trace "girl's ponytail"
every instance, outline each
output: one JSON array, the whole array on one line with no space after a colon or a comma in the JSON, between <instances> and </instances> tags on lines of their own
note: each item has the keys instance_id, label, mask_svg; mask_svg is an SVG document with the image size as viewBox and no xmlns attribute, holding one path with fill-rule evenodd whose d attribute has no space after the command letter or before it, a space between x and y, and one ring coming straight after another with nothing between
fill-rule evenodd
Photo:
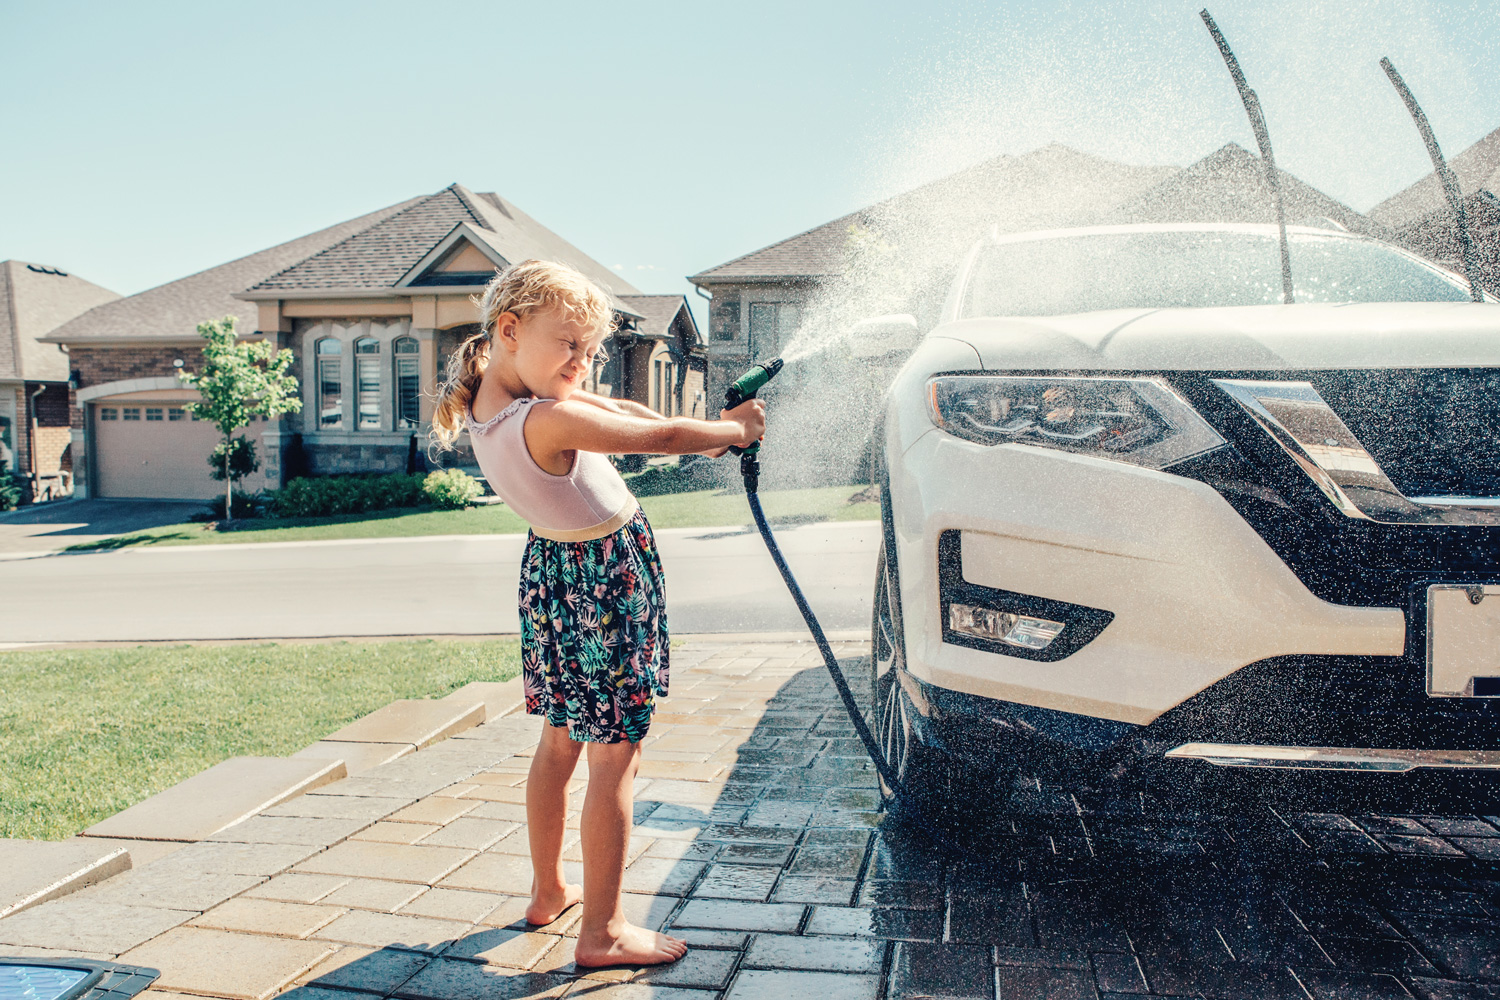
<instances>
[{"instance_id":1,"label":"girl's ponytail","mask_svg":"<svg viewBox=\"0 0 1500 1000\"><path fill-rule=\"evenodd\" d=\"M528 260L512 266L491 280L480 297L473 300L479 313L480 331L463 342L448 360L445 380L438 390L430 438L441 450L450 450L465 426L472 401L491 358L492 335L499 316L508 311L521 319L543 308L559 308L571 319L590 329L613 329L614 315L608 296L573 267L559 262Z\"/></svg>"},{"instance_id":2,"label":"girl's ponytail","mask_svg":"<svg viewBox=\"0 0 1500 1000\"><path fill-rule=\"evenodd\" d=\"M467 338L453 353L448 360L445 380L439 388L432 421L431 438L441 450L451 450L454 442L464 428L471 404L489 361L490 349L490 335L487 328Z\"/></svg>"}]
</instances>

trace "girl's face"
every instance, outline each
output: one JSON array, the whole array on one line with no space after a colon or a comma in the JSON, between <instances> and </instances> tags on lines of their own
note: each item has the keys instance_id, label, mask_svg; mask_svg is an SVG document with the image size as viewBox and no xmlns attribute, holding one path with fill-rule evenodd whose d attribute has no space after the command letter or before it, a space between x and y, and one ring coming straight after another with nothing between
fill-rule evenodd
<instances>
[{"instance_id":1,"label":"girl's face","mask_svg":"<svg viewBox=\"0 0 1500 1000\"><path fill-rule=\"evenodd\" d=\"M503 314L495 326L507 348L513 349L516 374L531 392L541 398L566 399L581 387L591 369L605 338L605 331L589 329L572 320L561 309L551 308L533 313L522 319L512 321L511 314Z\"/></svg>"}]
</instances>

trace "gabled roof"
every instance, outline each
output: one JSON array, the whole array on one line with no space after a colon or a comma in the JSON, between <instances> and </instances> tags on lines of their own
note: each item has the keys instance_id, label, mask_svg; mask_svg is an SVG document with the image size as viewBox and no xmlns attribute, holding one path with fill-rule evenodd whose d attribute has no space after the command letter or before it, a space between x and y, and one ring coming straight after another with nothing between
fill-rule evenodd
<instances>
[{"instance_id":1,"label":"gabled roof","mask_svg":"<svg viewBox=\"0 0 1500 1000\"><path fill-rule=\"evenodd\" d=\"M1383 201L1369 211L1370 218L1387 227L1398 229L1438 211L1450 212L1448 203L1434 171L1398 193ZM1500 196L1500 127L1448 161L1458 181L1461 194L1466 198L1484 191L1493 196Z\"/></svg>"},{"instance_id":2,"label":"gabled roof","mask_svg":"<svg viewBox=\"0 0 1500 1000\"><path fill-rule=\"evenodd\" d=\"M699 332L685 296L665 294L661 295L632 294L619 296L620 300L640 317L637 322L636 335L657 338L670 337L672 324L682 315L689 327L693 346L701 340Z\"/></svg>"},{"instance_id":3,"label":"gabled roof","mask_svg":"<svg viewBox=\"0 0 1500 1000\"><path fill-rule=\"evenodd\" d=\"M0 261L0 377L39 381L67 381L69 373L68 359L55 344L38 342L38 338L60 325L94 307L120 298L118 294L56 268L17 260Z\"/></svg>"},{"instance_id":4,"label":"gabled roof","mask_svg":"<svg viewBox=\"0 0 1500 1000\"><path fill-rule=\"evenodd\" d=\"M615 293L634 293L634 287L496 194L476 194L456 183L436 193L412 202L398 212L254 284L244 295L251 299L272 299L292 295L368 292L396 288L460 226L471 226L471 238L493 250L506 264L532 258L559 260L571 264L597 283Z\"/></svg>"},{"instance_id":5,"label":"gabled roof","mask_svg":"<svg viewBox=\"0 0 1500 1000\"><path fill-rule=\"evenodd\" d=\"M1117 209L1110 221L1121 223L1210 222L1243 223L1276 223L1274 203L1260 159L1232 141ZM1287 224L1296 225L1327 217L1352 232L1383 236L1385 231L1360 214L1278 167Z\"/></svg>"},{"instance_id":6,"label":"gabled roof","mask_svg":"<svg viewBox=\"0 0 1500 1000\"><path fill-rule=\"evenodd\" d=\"M239 317L241 333L256 329L256 308L234 294L358 232L365 230L421 199L412 199L368 214L93 309L53 330L43 340L50 343L74 344L195 338L197 323L230 315Z\"/></svg>"},{"instance_id":7,"label":"gabled roof","mask_svg":"<svg viewBox=\"0 0 1500 1000\"><path fill-rule=\"evenodd\" d=\"M922 241L923 245L965 246L997 224L1004 232L1096 223L1110 210L1178 171L1177 167L1131 166L1106 160L1054 143L1020 156L999 156L692 276L693 282L817 279L842 272L850 226L872 227Z\"/></svg>"}]
</instances>

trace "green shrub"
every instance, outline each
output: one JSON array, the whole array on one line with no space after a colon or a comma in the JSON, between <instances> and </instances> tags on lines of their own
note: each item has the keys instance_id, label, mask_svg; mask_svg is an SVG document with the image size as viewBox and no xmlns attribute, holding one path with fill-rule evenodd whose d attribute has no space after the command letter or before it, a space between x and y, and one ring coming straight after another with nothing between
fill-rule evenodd
<instances>
[{"instance_id":1,"label":"green shrub","mask_svg":"<svg viewBox=\"0 0 1500 1000\"><path fill-rule=\"evenodd\" d=\"M237 519L256 518L264 516L271 502L271 494L260 492L251 495L235 489L233 495L232 518ZM189 520L202 521L217 521L224 520L224 509L225 497L217 496L210 503L208 513L192 516Z\"/></svg>"},{"instance_id":2,"label":"green shrub","mask_svg":"<svg viewBox=\"0 0 1500 1000\"><path fill-rule=\"evenodd\" d=\"M428 501L423 492L423 480L421 475L392 474L380 476L337 476L302 478L295 479L271 495L270 510L277 517L315 517L363 513L385 509L420 506Z\"/></svg>"},{"instance_id":3,"label":"green shrub","mask_svg":"<svg viewBox=\"0 0 1500 1000\"><path fill-rule=\"evenodd\" d=\"M482 494L482 487L478 481L461 470L450 468L429 473L426 477L422 488L429 502L438 509L449 510L461 509L469 506Z\"/></svg>"},{"instance_id":4,"label":"green shrub","mask_svg":"<svg viewBox=\"0 0 1500 1000\"><path fill-rule=\"evenodd\" d=\"M24 479L0 471L0 511L6 511L16 509L19 505L23 496Z\"/></svg>"},{"instance_id":5,"label":"green shrub","mask_svg":"<svg viewBox=\"0 0 1500 1000\"><path fill-rule=\"evenodd\" d=\"M225 463L224 458L227 447L229 453L228 474L235 482L259 470L260 464L253 441L244 436L232 438L232 443L228 446L221 440L208 457L212 478L221 482L225 479ZM222 510L223 504L221 500L218 507Z\"/></svg>"}]
</instances>

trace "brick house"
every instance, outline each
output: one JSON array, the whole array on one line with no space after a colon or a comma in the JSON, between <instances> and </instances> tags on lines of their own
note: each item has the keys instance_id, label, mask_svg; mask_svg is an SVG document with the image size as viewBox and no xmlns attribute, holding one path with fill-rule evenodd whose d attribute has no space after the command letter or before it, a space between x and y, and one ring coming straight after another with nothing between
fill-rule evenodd
<instances>
[{"instance_id":1,"label":"brick house","mask_svg":"<svg viewBox=\"0 0 1500 1000\"><path fill-rule=\"evenodd\" d=\"M501 267L532 256L567 261L608 289L615 300L618 329L609 346L610 360L596 376L600 388L673 414L700 407L704 352L684 297L644 295L496 194L477 194L456 184L93 310L62 326L45 338L66 347L76 373L73 416L74 452L88 456L77 480L88 496L203 497L217 495L206 462L217 433L184 410L193 395L179 384L177 371L194 370L201 356L195 326L202 320L234 314L243 337L266 338L293 352L303 410L247 428L262 459L261 471L244 482L245 489L276 488L292 475L402 471L425 449L436 386L452 350L478 326L471 298ZM468 464L466 447L438 459L447 464Z\"/></svg>"},{"instance_id":2,"label":"brick house","mask_svg":"<svg viewBox=\"0 0 1500 1000\"><path fill-rule=\"evenodd\" d=\"M852 231L869 231L894 244L905 263L920 259L929 291L899 310L915 313L924 329L935 320L950 270L974 241L995 224L1008 231L1087 224L1178 172L1178 168L1124 165L1053 144L1020 156L999 156L693 275L688 279L710 298L708 398L721 399L726 384L753 361L777 356L819 303L819 296L846 276Z\"/></svg>"},{"instance_id":3,"label":"brick house","mask_svg":"<svg viewBox=\"0 0 1500 1000\"><path fill-rule=\"evenodd\" d=\"M54 344L42 342L38 337L95 306L120 298L115 293L53 267L16 260L0 261L0 476L19 475L30 481L22 499L28 501L35 495L57 495L71 488L72 464L68 390L69 358Z\"/></svg>"}]
</instances>

